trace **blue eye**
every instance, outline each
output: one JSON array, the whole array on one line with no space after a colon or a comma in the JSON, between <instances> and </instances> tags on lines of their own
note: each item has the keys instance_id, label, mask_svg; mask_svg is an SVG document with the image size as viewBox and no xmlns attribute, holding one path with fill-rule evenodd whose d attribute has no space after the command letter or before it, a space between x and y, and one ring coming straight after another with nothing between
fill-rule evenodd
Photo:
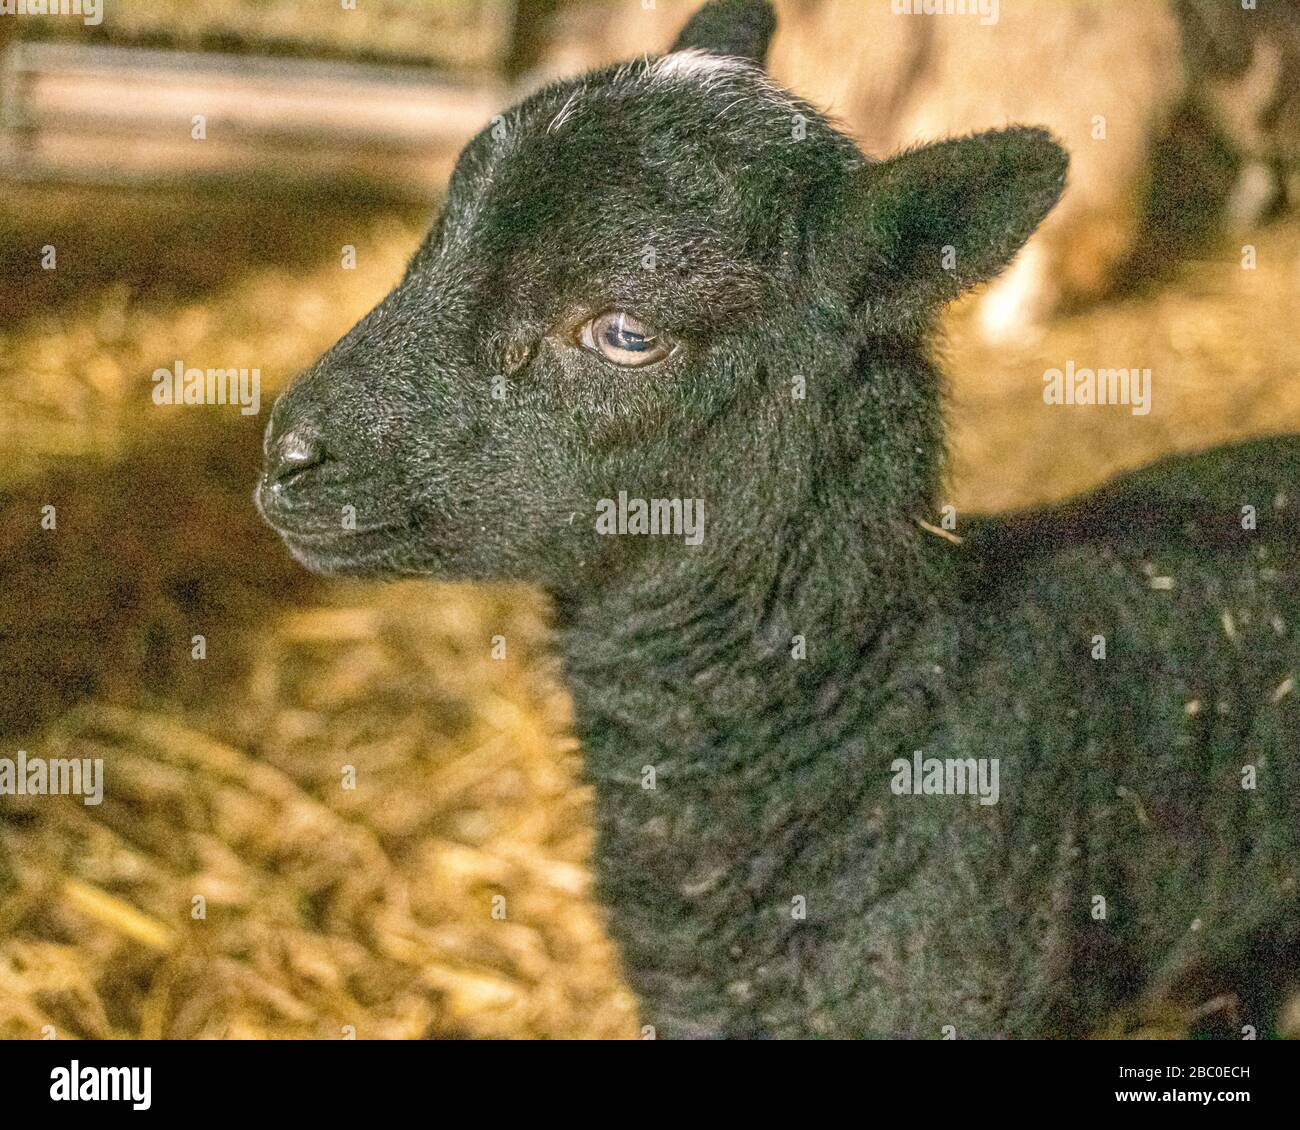
<instances>
[{"instance_id":1,"label":"blue eye","mask_svg":"<svg viewBox=\"0 0 1300 1130\"><path fill-rule=\"evenodd\" d=\"M642 323L632 315L624 311L612 311L591 320L583 326L581 333L581 345L619 366L632 368L650 365L666 357L672 350L672 344L666 337Z\"/></svg>"}]
</instances>

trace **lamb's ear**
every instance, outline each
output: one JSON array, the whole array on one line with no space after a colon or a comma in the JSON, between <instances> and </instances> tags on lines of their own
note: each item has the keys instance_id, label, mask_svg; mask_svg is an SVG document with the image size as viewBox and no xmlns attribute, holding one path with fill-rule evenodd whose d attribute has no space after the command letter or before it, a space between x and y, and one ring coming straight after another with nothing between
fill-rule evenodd
<instances>
[{"instance_id":1,"label":"lamb's ear","mask_svg":"<svg viewBox=\"0 0 1300 1130\"><path fill-rule=\"evenodd\" d=\"M1015 127L936 143L860 169L838 207L829 240L826 266L861 284L860 298L887 317L892 312L921 314L958 296L961 292L1000 273L1041 222L1063 192L1069 156L1044 129Z\"/></svg>"},{"instance_id":2,"label":"lamb's ear","mask_svg":"<svg viewBox=\"0 0 1300 1130\"><path fill-rule=\"evenodd\" d=\"M710 0L686 25L671 50L697 49L713 54L743 58L764 66L768 47L776 28L776 17L769 0Z\"/></svg>"}]
</instances>

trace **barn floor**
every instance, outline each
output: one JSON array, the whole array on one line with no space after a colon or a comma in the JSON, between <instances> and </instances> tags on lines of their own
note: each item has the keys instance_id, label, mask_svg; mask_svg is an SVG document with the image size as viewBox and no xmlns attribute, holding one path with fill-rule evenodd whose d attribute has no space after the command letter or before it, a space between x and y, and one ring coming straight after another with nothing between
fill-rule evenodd
<instances>
[{"instance_id":1,"label":"barn floor","mask_svg":"<svg viewBox=\"0 0 1300 1130\"><path fill-rule=\"evenodd\" d=\"M164 197L40 190L0 224L0 731L0 756L103 756L109 780L100 808L69 798L0 798L0 1037L151 1037L362 1037L616 1037L636 1034L635 1013L588 889L588 796L576 785L577 749L565 733L569 706L546 656L545 608L536 593L415 583L387 586L320 582L291 565L250 505L262 422L222 407L162 409L149 402L150 372L175 363L261 367L264 403L394 283L425 221L353 202ZM958 310L946 349L952 374L953 500L961 513L1063 497L1163 454L1245 436L1300 430L1300 343L1294 334L1300 271L1300 221L1260 232L1257 270L1244 271L1230 242L1179 268L1165 286L1062 321L1031 347L990 352L973 344ZM1066 364L1152 368L1153 411L1045 405L1041 374ZM57 247L58 271L37 269L43 245ZM356 270L339 268L343 244L357 247ZM507 637L507 659L490 659L490 638ZM57 507L57 529L41 529L41 507ZM193 635L206 636L207 658L191 659ZM1176 1033L1177 1022L1153 1021L1148 1033Z\"/></svg>"}]
</instances>

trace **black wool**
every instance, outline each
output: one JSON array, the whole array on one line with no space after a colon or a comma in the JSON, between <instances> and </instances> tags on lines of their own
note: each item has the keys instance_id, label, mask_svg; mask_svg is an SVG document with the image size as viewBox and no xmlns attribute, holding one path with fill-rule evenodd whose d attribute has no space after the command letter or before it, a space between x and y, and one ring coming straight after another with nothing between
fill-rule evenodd
<instances>
[{"instance_id":1,"label":"black wool","mask_svg":"<svg viewBox=\"0 0 1300 1130\"><path fill-rule=\"evenodd\" d=\"M871 161L810 106L772 84L761 66L773 14L758 0L714 0L690 22L677 51L547 87L510 111L464 150L439 221L396 288L278 401L258 503L299 561L328 574L528 580L548 590L596 804L598 887L646 1021L664 1036L1085 1036L1117 1007L1235 991L1246 1022L1264 1029L1297 956L1300 922L1299 441L1281 438L1167 462L1058 509L972 523L960 545L933 532L944 453L940 382L927 342L941 304L1001 271L1051 208L1065 185L1067 157L1044 131L1012 127Z\"/></svg>"}]
</instances>

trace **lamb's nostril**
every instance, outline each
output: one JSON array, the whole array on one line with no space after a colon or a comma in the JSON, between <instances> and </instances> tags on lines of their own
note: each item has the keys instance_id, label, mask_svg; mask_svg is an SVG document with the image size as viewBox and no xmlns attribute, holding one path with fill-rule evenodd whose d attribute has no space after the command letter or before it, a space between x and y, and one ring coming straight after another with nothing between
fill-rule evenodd
<instances>
[{"instance_id":1,"label":"lamb's nostril","mask_svg":"<svg viewBox=\"0 0 1300 1130\"><path fill-rule=\"evenodd\" d=\"M325 453L319 437L313 432L302 429L296 429L282 435L274 444L269 461L268 477L272 483L282 482L324 461Z\"/></svg>"}]
</instances>

